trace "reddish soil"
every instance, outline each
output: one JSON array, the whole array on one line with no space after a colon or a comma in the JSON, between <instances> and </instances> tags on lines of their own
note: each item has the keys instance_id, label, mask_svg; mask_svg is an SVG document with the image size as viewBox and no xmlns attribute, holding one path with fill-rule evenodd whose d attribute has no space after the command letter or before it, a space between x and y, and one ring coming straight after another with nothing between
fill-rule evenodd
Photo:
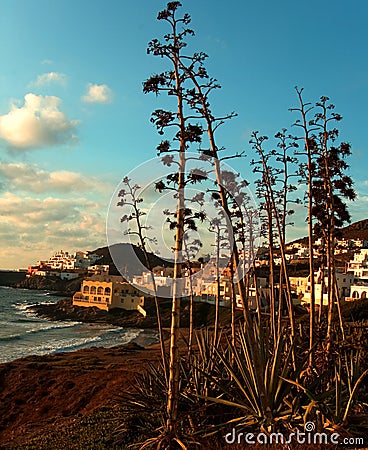
<instances>
[{"instance_id":1,"label":"reddish soil","mask_svg":"<svg viewBox=\"0 0 368 450\"><path fill-rule=\"evenodd\" d=\"M144 369L148 361L159 360L160 350L157 344L144 349L134 344L107 349L99 348L84 349L71 353L62 353L46 356L32 356L0 365L0 447L20 444L40 434L66 426L75 420L99 408L113 405L118 393L131 387L134 382L134 375Z\"/></svg>"}]
</instances>

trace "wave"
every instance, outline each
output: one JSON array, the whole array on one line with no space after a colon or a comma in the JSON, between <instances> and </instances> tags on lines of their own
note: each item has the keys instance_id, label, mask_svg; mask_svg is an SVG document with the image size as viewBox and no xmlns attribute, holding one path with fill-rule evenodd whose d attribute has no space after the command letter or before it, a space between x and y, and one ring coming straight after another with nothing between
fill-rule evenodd
<instances>
[{"instance_id":1,"label":"wave","mask_svg":"<svg viewBox=\"0 0 368 450\"><path fill-rule=\"evenodd\" d=\"M17 310L15 314L23 316L25 316L28 318L34 318L39 317L33 308L34 306L43 305L47 305L55 303L52 301L46 301L48 302L27 303L19 303L13 304L13 307Z\"/></svg>"},{"instance_id":2,"label":"wave","mask_svg":"<svg viewBox=\"0 0 368 450\"><path fill-rule=\"evenodd\" d=\"M80 324L80 322L68 322L54 323L50 324L48 323L40 322L40 327L33 328L29 330L26 330L26 334L36 333L50 331L50 330L68 328L73 327L76 325Z\"/></svg>"},{"instance_id":3,"label":"wave","mask_svg":"<svg viewBox=\"0 0 368 450\"><path fill-rule=\"evenodd\" d=\"M25 311L29 308L33 306L35 306L39 303L15 303L14 306L14 308L20 311Z\"/></svg>"},{"instance_id":4,"label":"wave","mask_svg":"<svg viewBox=\"0 0 368 450\"><path fill-rule=\"evenodd\" d=\"M47 305L54 304L57 302L50 300L49 301L26 303L15 303L13 304L14 308L20 310L20 311L24 311L35 306L42 305Z\"/></svg>"},{"instance_id":5,"label":"wave","mask_svg":"<svg viewBox=\"0 0 368 450\"><path fill-rule=\"evenodd\" d=\"M20 340L24 338L29 335L46 332L58 329L71 328L81 323L79 322L73 322L51 323L53 324L43 322L35 321L23 321L26 323L38 324L40 325L30 329L23 328L21 332L17 333L10 334L5 336L0 336L0 342L12 341L16 340Z\"/></svg>"},{"instance_id":6,"label":"wave","mask_svg":"<svg viewBox=\"0 0 368 450\"><path fill-rule=\"evenodd\" d=\"M0 342L3 342L15 340L20 340L22 338L22 334L12 334L14 335L0 336Z\"/></svg>"},{"instance_id":7,"label":"wave","mask_svg":"<svg viewBox=\"0 0 368 450\"><path fill-rule=\"evenodd\" d=\"M93 336L95 337L77 338L73 338L57 340L51 340L46 343L30 348L30 354L49 354L63 352L65 351L68 352L83 348L90 347L92 343L100 342L102 340L101 336Z\"/></svg>"},{"instance_id":8,"label":"wave","mask_svg":"<svg viewBox=\"0 0 368 450\"><path fill-rule=\"evenodd\" d=\"M151 330L115 328L117 329L96 329L97 334L81 337L80 332L84 330L78 329L79 336L70 336L71 332L68 336L64 335L59 337L44 335L39 335L39 339L33 338L38 335L34 333L22 334L13 334L6 337L0 338L0 342L3 341L2 350L0 354L0 363L14 360L18 358L34 355L56 354L62 352L70 352L85 348L89 348L95 346L108 348L113 347L131 342L136 342L141 345L148 345L157 341L157 332L153 333ZM21 342L16 342L21 339Z\"/></svg>"},{"instance_id":9,"label":"wave","mask_svg":"<svg viewBox=\"0 0 368 450\"><path fill-rule=\"evenodd\" d=\"M127 331L126 329L123 336L127 342L129 342L134 339L138 337L143 331L144 330L140 330L128 329Z\"/></svg>"},{"instance_id":10,"label":"wave","mask_svg":"<svg viewBox=\"0 0 368 450\"><path fill-rule=\"evenodd\" d=\"M15 348L16 347L9 348L7 352L3 352L0 356L0 363L2 363L14 360L18 358L26 357L32 355L38 355L53 354L63 352L69 352L84 348L88 348L92 344L101 340L99 336L84 338L73 338L58 340L56 339L37 345L24 346Z\"/></svg>"}]
</instances>

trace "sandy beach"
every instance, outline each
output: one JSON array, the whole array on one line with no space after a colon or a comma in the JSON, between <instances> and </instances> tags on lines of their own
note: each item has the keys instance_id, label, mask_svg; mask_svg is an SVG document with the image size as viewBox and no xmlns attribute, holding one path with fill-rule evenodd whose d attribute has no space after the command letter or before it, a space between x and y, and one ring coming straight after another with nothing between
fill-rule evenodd
<instances>
[{"instance_id":1,"label":"sandy beach","mask_svg":"<svg viewBox=\"0 0 368 450\"><path fill-rule=\"evenodd\" d=\"M109 348L89 348L74 352L43 356L31 356L0 365L0 448L17 448L33 439L57 432L61 432L87 416L101 409L112 408L116 406L117 395L123 390L130 389L134 382L135 374L143 371L147 364L158 360L160 356L159 344L154 344L145 348L132 343L124 346Z\"/></svg>"}]
</instances>

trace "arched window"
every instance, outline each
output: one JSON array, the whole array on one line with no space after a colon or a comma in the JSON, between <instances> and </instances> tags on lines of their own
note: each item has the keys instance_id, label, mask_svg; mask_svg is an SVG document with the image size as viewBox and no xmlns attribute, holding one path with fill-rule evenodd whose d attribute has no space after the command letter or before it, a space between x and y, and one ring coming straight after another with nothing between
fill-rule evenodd
<instances>
[{"instance_id":1,"label":"arched window","mask_svg":"<svg viewBox=\"0 0 368 450\"><path fill-rule=\"evenodd\" d=\"M103 287L99 286L101 287L98 287L97 292L98 296L99 295L103 294Z\"/></svg>"},{"instance_id":2,"label":"arched window","mask_svg":"<svg viewBox=\"0 0 368 450\"><path fill-rule=\"evenodd\" d=\"M363 291L361 294L361 299L366 299L367 298L367 294L366 291Z\"/></svg>"},{"instance_id":3,"label":"arched window","mask_svg":"<svg viewBox=\"0 0 368 450\"><path fill-rule=\"evenodd\" d=\"M111 294L111 290L110 287L106 287L105 290L105 295L110 295Z\"/></svg>"},{"instance_id":4,"label":"arched window","mask_svg":"<svg viewBox=\"0 0 368 450\"><path fill-rule=\"evenodd\" d=\"M83 289L83 293L89 293L89 286L84 286Z\"/></svg>"},{"instance_id":5,"label":"arched window","mask_svg":"<svg viewBox=\"0 0 368 450\"><path fill-rule=\"evenodd\" d=\"M352 295L352 298L359 298L359 295L357 291L354 291Z\"/></svg>"},{"instance_id":6,"label":"arched window","mask_svg":"<svg viewBox=\"0 0 368 450\"><path fill-rule=\"evenodd\" d=\"M90 290L91 295L92 294L96 294L96 287L94 286L92 286Z\"/></svg>"}]
</instances>

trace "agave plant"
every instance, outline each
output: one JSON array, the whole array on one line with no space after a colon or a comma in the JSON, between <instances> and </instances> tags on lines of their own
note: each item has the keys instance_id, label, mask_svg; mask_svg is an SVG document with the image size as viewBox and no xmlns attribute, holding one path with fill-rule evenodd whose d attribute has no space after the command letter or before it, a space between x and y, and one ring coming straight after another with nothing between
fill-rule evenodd
<instances>
[{"instance_id":1,"label":"agave plant","mask_svg":"<svg viewBox=\"0 0 368 450\"><path fill-rule=\"evenodd\" d=\"M258 348L252 350L260 352L263 374L257 373L252 358L252 353L243 327L241 325L237 331L238 335L237 346L228 341L225 349L214 348L213 368L211 372L205 373L209 384L216 387L217 396L209 395L201 397L207 401L223 405L232 417L221 424L221 427L235 426L240 430L252 428L270 431L280 427L294 415L298 399L298 396L291 396L292 386L284 378L298 379L304 364L300 362L296 368L292 358L292 345L288 342L286 333L280 333L275 346L271 345L268 337L263 335L263 331L260 326L254 328L258 338L257 342ZM263 408L264 401L261 397L263 391L260 387L260 380L264 380L265 386L267 410ZM213 373L221 373L221 377L216 377Z\"/></svg>"},{"instance_id":2,"label":"agave plant","mask_svg":"<svg viewBox=\"0 0 368 450\"><path fill-rule=\"evenodd\" d=\"M149 364L146 372L136 374L134 388L130 391L126 391L121 393L116 400L118 404L123 412L123 418L117 418L122 423L115 429L115 439L117 443L135 443L142 436L152 437L157 435L158 431L164 427L166 419L166 407L167 393L165 373L162 365L157 366L153 364Z\"/></svg>"},{"instance_id":3,"label":"agave plant","mask_svg":"<svg viewBox=\"0 0 368 450\"><path fill-rule=\"evenodd\" d=\"M332 432L338 430L342 433L359 435L368 433L368 414L364 411L367 411L368 404L357 400L358 391L363 381L368 374L368 369L362 370L362 354L360 350L352 349L349 351L340 349L336 353L331 369L321 374L306 386L299 382L292 379L284 379L289 383L299 388L300 391L304 393L305 397L302 408L304 412L302 416L303 423L318 418L321 427ZM352 410L354 406L357 413L353 415Z\"/></svg>"},{"instance_id":4,"label":"agave plant","mask_svg":"<svg viewBox=\"0 0 368 450\"><path fill-rule=\"evenodd\" d=\"M142 448L206 448L211 437L219 438L230 426L240 432L245 430L266 432L283 431L296 427L301 429L307 421L313 420L326 430L348 431L360 435L368 429L368 417L362 413L367 410L367 399L358 401L356 397L368 373L368 369L364 370L366 353L358 347L341 342L336 343L334 363L319 373L315 372L306 374L308 351L301 350L302 356L293 361L293 347L296 343L290 343L288 329L281 330L274 345L266 331L257 324L254 328L257 339L257 350L262 359L262 376L256 371L246 333L242 325L238 326L236 344L232 344L229 338L223 335L215 349L211 333L208 329L196 331L196 347L190 358L182 357L180 368L180 406L178 418L179 433L174 442L165 434L167 415L166 409L167 387L163 366L150 364L146 372L137 376L134 390L120 396L119 403L123 408L125 425L121 425L117 431L120 441L135 443ZM260 380L264 380L266 402L261 397ZM324 359L323 350L319 349L315 354L320 356L316 366ZM266 403L267 411L261 407Z\"/></svg>"},{"instance_id":5,"label":"agave plant","mask_svg":"<svg viewBox=\"0 0 368 450\"><path fill-rule=\"evenodd\" d=\"M166 432L167 412L166 408L168 395L164 369L162 365L149 364L146 372L137 374L134 385L131 391L120 394L117 401L124 414L120 425L116 428L115 437L117 442L131 443L132 447L145 448L196 448L200 446L198 439L203 433L198 430L207 430L212 427L212 421L216 417L222 417L224 412L212 404L208 404L204 399L205 394L214 393L216 388L210 381L206 374L208 370L212 370L213 376L219 378L222 374L215 371L219 368L218 362L214 364L215 357L212 347L212 339L210 331L206 330L197 334L197 351L195 355L191 354L190 358L182 357L180 367L180 407L178 417L179 436L173 442Z\"/></svg>"}]
</instances>

